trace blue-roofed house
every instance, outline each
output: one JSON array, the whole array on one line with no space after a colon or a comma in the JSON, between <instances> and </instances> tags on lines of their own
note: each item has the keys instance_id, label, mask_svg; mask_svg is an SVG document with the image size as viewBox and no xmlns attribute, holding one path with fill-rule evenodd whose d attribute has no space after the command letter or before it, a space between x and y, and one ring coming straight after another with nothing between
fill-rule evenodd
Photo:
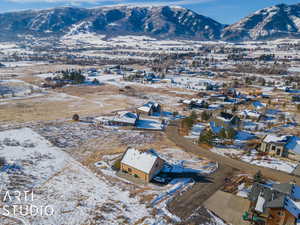
<instances>
[{"instance_id":1,"label":"blue-roofed house","mask_svg":"<svg viewBox=\"0 0 300 225\"><path fill-rule=\"evenodd\" d=\"M266 106L266 104L264 103L259 102L261 101L254 101L252 104L255 109L264 109Z\"/></svg>"}]
</instances>

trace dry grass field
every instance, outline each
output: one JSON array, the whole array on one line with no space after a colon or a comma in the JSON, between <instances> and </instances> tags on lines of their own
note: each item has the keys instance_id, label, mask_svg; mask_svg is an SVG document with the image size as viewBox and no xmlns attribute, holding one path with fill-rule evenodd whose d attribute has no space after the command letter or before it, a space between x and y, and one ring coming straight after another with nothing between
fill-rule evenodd
<instances>
[{"instance_id":1,"label":"dry grass field","mask_svg":"<svg viewBox=\"0 0 300 225\"><path fill-rule=\"evenodd\" d=\"M68 86L61 88L44 90L40 93L22 98L8 98L0 99L0 124L6 124L30 122L40 121L55 120L70 118L76 113L82 116L88 116L106 114L120 110L130 110L145 103L150 100L157 100L162 103L164 110L175 111L180 109L180 105L176 102L180 99L193 97L193 92L190 94L180 93L180 89L173 89L172 92L164 88L159 88L145 87L138 85L130 85L132 91L126 92L119 91L121 88L114 85L106 84L98 86L89 86L85 85L77 86ZM59 65L40 65L36 65L11 68L0 68L0 75L5 76L7 80L9 74L13 75L12 79L20 80L25 82L29 85L39 85L42 81L38 74L48 73L64 69L75 68L84 68L79 66Z\"/></svg>"}]
</instances>

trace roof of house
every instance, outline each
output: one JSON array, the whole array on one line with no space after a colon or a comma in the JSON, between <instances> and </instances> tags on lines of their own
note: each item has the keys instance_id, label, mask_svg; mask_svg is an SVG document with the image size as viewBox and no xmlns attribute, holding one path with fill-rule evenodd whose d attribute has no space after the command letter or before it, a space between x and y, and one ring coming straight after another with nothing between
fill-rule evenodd
<instances>
[{"instance_id":1,"label":"roof of house","mask_svg":"<svg viewBox=\"0 0 300 225\"><path fill-rule=\"evenodd\" d=\"M142 152L133 148L128 148L123 157L121 161L121 163L125 164L141 171L149 174L154 165L156 161L159 157L152 151Z\"/></svg>"},{"instance_id":2,"label":"roof of house","mask_svg":"<svg viewBox=\"0 0 300 225\"><path fill-rule=\"evenodd\" d=\"M288 195L291 195L294 187L294 185L289 183L276 184L276 183L272 185L272 188L277 191Z\"/></svg>"},{"instance_id":3,"label":"roof of house","mask_svg":"<svg viewBox=\"0 0 300 225\"><path fill-rule=\"evenodd\" d=\"M138 117L137 114L131 112L125 111L121 111L123 112L118 112L116 116L113 117L111 121L116 122L121 122L126 123L135 124L136 121Z\"/></svg>"},{"instance_id":4,"label":"roof of house","mask_svg":"<svg viewBox=\"0 0 300 225\"><path fill-rule=\"evenodd\" d=\"M149 111L150 113L151 108L154 107L158 107L159 105L158 103L149 101L149 102L140 107L138 107L138 110L143 111L148 113Z\"/></svg>"},{"instance_id":5,"label":"roof of house","mask_svg":"<svg viewBox=\"0 0 300 225\"><path fill-rule=\"evenodd\" d=\"M270 135L266 135L263 139L263 142L268 143L279 143L284 144L284 147L288 150L293 152L297 154L300 154L300 137L294 136L279 136L272 134L268 134Z\"/></svg>"},{"instance_id":6,"label":"roof of house","mask_svg":"<svg viewBox=\"0 0 300 225\"><path fill-rule=\"evenodd\" d=\"M248 110L244 110L238 114L251 117L258 118L260 117L261 113L260 113L256 111Z\"/></svg>"},{"instance_id":7,"label":"roof of house","mask_svg":"<svg viewBox=\"0 0 300 225\"><path fill-rule=\"evenodd\" d=\"M266 107L266 104L264 103L259 102L261 101L256 101L251 104L254 106L254 107L259 109L262 108Z\"/></svg>"},{"instance_id":8,"label":"roof of house","mask_svg":"<svg viewBox=\"0 0 300 225\"><path fill-rule=\"evenodd\" d=\"M225 119L228 119L229 120L233 118L233 115L229 113L223 112L221 112L220 114L220 118L221 117Z\"/></svg>"},{"instance_id":9,"label":"roof of house","mask_svg":"<svg viewBox=\"0 0 300 225\"><path fill-rule=\"evenodd\" d=\"M300 154L300 137L295 136L291 136L289 139L288 143L285 146L286 149L291 151L297 154Z\"/></svg>"},{"instance_id":10,"label":"roof of house","mask_svg":"<svg viewBox=\"0 0 300 225\"><path fill-rule=\"evenodd\" d=\"M287 142L287 136L280 136L272 134L270 134L266 135L263 139L263 142L269 143L274 142L279 143L279 142L283 143Z\"/></svg>"},{"instance_id":11,"label":"roof of house","mask_svg":"<svg viewBox=\"0 0 300 225\"><path fill-rule=\"evenodd\" d=\"M255 203L255 210L264 214L268 208L283 208L287 210L291 213L297 218L300 214L300 187L296 185L287 183L279 184L273 184L267 185L263 184L255 183L252 188L248 196L248 198L250 201Z\"/></svg>"}]
</instances>

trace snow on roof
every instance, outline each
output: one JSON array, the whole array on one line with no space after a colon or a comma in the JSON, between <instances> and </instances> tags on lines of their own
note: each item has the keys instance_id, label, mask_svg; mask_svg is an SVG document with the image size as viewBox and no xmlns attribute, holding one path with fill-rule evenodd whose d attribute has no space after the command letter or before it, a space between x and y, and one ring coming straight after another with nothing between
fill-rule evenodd
<instances>
[{"instance_id":1,"label":"snow on roof","mask_svg":"<svg viewBox=\"0 0 300 225\"><path fill-rule=\"evenodd\" d=\"M119 112L112 120L112 121L119 122L133 123L133 124L135 123L137 119L137 115L134 113L126 111L122 111L124 112Z\"/></svg>"},{"instance_id":2,"label":"snow on roof","mask_svg":"<svg viewBox=\"0 0 300 225\"><path fill-rule=\"evenodd\" d=\"M154 154L155 153L149 151L145 152L142 152L133 148L128 148L121 161L121 163L122 163L135 168L141 171L146 173L150 173L151 170L158 157L158 156Z\"/></svg>"},{"instance_id":3,"label":"snow on roof","mask_svg":"<svg viewBox=\"0 0 300 225\"><path fill-rule=\"evenodd\" d=\"M298 218L300 214L300 202L295 201L291 199L288 197L286 197L285 202L284 208L291 213L294 217Z\"/></svg>"},{"instance_id":4,"label":"snow on roof","mask_svg":"<svg viewBox=\"0 0 300 225\"><path fill-rule=\"evenodd\" d=\"M138 110L140 110L148 113L148 111L149 113L151 109L154 105L154 107L158 107L160 105L158 103L149 101L149 102L138 108Z\"/></svg>"},{"instance_id":5,"label":"snow on roof","mask_svg":"<svg viewBox=\"0 0 300 225\"><path fill-rule=\"evenodd\" d=\"M262 108L266 107L266 104L264 103L259 102L261 101L256 101L252 103L253 106L257 108Z\"/></svg>"},{"instance_id":6,"label":"snow on roof","mask_svg":"<svg viewBox=\"0 0 300 225\"><path fill-rule=\"evenodd\" d=\"M265 200L262 196L262 193L260 193L260 195L258 197L257 202L255 208L255 210L259 212L263 212L264 210L263 205L264 207Z\"/></svg>"},{"instance_id":7,"label":"snow on roof","mask_svg":"<svg viewBox=\"0 0 300 225\"><path fill-rule=\"evenodd\" d=\"M245 110L240 113L243 114L247 116L258 118L260 115L260 113L255 111L249 110Z\"/></svg>"},{"instance_id":8,"label":"snow on roof","mask_svg":"<svg viewBox=\"0 0 300 225\"><path fill-rule=\"evenodd\" d=\"M148 113L149 111L150 113L151 107L147 106L142 106L138 108L138 110L143 111Z\"/></svg>"},{"instance_id":9,"label":"snow on roof","mask_svg":"<svg viewBox=\"0 0 300 225\"><path fill-rule=\"evenodd\" d=\"M274 142L283 142L287 141L287 136L279 136L271 134L269 134L262 140L267 143Z\"/></svg>"},{"instance_id":10,"label":"snow on roof","mask_svg":"<svg viewBox=\"0 0 300 225\"><path fill-rule=\"evenodd\" d=\"M191 100L185 99L187 100L183 100L183 103L185 104L189 104L193 101Z\"/></svg>"}]
</instances>

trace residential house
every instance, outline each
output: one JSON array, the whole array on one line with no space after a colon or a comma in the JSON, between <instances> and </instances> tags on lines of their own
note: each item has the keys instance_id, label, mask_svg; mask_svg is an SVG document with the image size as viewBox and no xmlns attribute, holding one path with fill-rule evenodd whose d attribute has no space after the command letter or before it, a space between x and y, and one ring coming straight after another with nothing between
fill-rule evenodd
<instances>
[{"instance_id":1,"label":"residential house","mask_svg":"<svg viewBox=\"0 0 300 225\"><path fill-rule=\"evenodd\" d=\"M268 134L263 138L259 148L259 151L268 153L281 157L286 157L290 158L294 160L300 160L300 138L296 136L283 136L271 134Z\"/></svg>"},{"instance_id":2,"label":"residential house","mask_svg":"<svg viewBox=\"0 0 300 225\"><path fill-rule=\"evenodd\" d=\"M287 157L287 153L284 147L288 140L288 136L279 136L271 134L267 134L262 140L262 142L259 149L262 152L270 153L277 156L283 157Z\"/></svg>"},{"instance_id":3,"label":"residential house","mask_svg":"<svg viewBox=\"0 0 300 225\"><path fill-rule=\"evenodd\" d=\"M204 99L194 99L194 98L190 100L189 99L185 100L184 99L182 103L192 109L195 108L208 108L209 105L208 104Z\"/></svg>"},{"instance_id":4,"label":"residential house","mask_svg":"<svg viewBox=\"0 0 300 225\"><path fill-rule=\"evenodd\" d=\"M135 126L139 119L139 115L138 114L127 111L120 111L122 112L117 112L114 116L110 116L100 117L96 118L96 122L100 124L110 125L121 126Z\"/></svg>"},{"instance_id":5,"label":"residential house","mask_svg":"<svg viewBox=\"0 0 300 225\"><path fill-rule=\"evenodd\" d=\"M246 119L251 119L257 121L258 121L262 114L259 112L252 110L244 110L242 111L238 114L241 118Z\"/></svg>"},{"instance_id":6,"label":"residential house","mask_svg":"<svg viewBox=\"0 0 300 225\"><path fill-rule=\"evenodd\" d=\"M212 118L211 122L214 122L215 126L226 128L233 127L239 127L241 123L241 121L239 117L235 115L225 112L220 112L220 113L216 115L216 116Z\"/></svg>"},{"instance_id":7,"label":"residential house","mask_svg":"<svg viewBox=\"0 0 300 225\"><path fill-rule=\"evenodd\" d=\"M139 114L143 114L148 115L150 116L154 114L152 113L160 113L161 111L161 105L155 102L149 101L149 102L140 107L137 108L137 113Z\"/></svg>"},{"instance_id":8,"label":"residential house","mask_svg":"<svg viewBox=\"0 0 300 225\"><path fill-rule=\"evenodd\" d=\"M261 101L255 101L252 103L252 107L253 106L255 110L262 110L266 108L266 104L264 103L259 102Z\"/></svg>"},{"instance_id":9,"label":"residential house","mask_svg":"<svg viewBox=\"0 0 300 225\"><path fill-rule=\"evenodd\" d=\"M294 184L284 183L286 184L265 184L255 183L252 188L247 198L250 200L250 206L248 212L245 213L243 217L244 219L260 225L298 225L300 222L300 187Z\"/></svg>"},{"instance_id":10,"label":"residential house","mask_svg":"<svg viewBox=\"0 0 300 225\"><path fill-rule=\"evenodd\" d=\"M112 125L125 126L135 126L138 120L139 120L139 116L138 114L126 111L121 111L123 112L119 112L110 120L110 124Z\"/></svg>"},{"instance_id":11,"label":"residential house","mask_svg":"<svg viewBox=\"0 0 300 225\"><path fill-rule=\"evenodd\" d=\"M158 156L153 150L149 150L145 152L140 151L133 148L128 148L124 154L121 160L121 163L120 167L121 171L132 175L136 177L141 179L146 182L150 182L154 176L158 174L160 172L164 165L165 161Z\"/></svg>"},{"instance_id":12,"label":"residential house","mask_svg":"<svg viewBox=\"0 0 300 225\"><path fill-rule=\"evenodd\" d=\"M236 98L240 96L240 91L239 93L236 89L232 88L226 88L228 89L224 89L223 92L224 95L232 98Z\"/></svg>"}]
</instances>

